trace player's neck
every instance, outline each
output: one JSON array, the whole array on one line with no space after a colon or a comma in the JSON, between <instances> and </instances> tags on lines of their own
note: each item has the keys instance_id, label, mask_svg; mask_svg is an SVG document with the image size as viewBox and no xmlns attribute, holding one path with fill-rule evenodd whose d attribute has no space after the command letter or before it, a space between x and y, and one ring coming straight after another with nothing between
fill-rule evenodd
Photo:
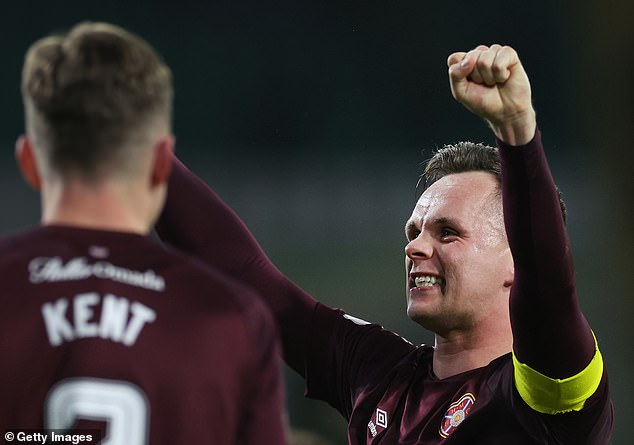
<instances>
[{"instance_id":1,"label":"player's neck","mask_svg":"<svg viewBox=\"0 0 634 445\"><path fill-rule=\"evenodd\" d=\"M511 351L512 347L512 334L509 326L504 332L493 332L482 329L470 332L453 332L445 337L437 334L434 338L436 342L433 359L433 370L437 378L442 379L488 365L491 361Z\"/></svg>"},{"instance_id":2,"label":"player's neck","mask_svg":"<svg viewBox=\"0 0 634 445\"><path fill-rule=\"evenodd\" d=\"M137 190L124 184L109 183L87 184L80 182L64 183L58 182L42 187L42 225L65 225L85 228L145 234L149 233L152 224L147 197L143 199Z\"/></svg>"}]
</instances>

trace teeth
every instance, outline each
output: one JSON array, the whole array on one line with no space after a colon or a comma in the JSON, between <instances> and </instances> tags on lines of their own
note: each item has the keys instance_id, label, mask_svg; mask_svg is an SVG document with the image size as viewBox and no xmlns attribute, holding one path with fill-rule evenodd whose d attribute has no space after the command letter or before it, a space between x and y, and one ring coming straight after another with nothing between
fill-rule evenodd
<instances>
[{"instance_id":1,"label":"teeth","mask_svg":"<svg viewBox=\"0 0 634 445\"><path fill-rule=\"evenodd\" d=\"M440 284L442 280L441 278L438 278L434 276L424 275L426 276L419 276L415 277L415 285L418 287L427 287L432 286L436 284Z\"/></svg>"}]
</instances>

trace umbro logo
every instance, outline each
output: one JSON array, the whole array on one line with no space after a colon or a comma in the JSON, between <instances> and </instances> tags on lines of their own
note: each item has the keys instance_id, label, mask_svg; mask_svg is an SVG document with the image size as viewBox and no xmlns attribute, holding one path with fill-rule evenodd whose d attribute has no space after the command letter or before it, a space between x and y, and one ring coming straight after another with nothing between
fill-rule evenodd
<instances>
[{"instance_id":1,"label":"umbro logo","mask_svg":"<svg viewBox=\"0 0 634 445\"><path fill-rule=\"evenodd\" d=\"M370 433L372 437L376 437L379 432L378 427L383 429L387 428L388 419L388 415L387 411L383 410L384 409L377 408L373 419L368 424L368 428Z\"/></svg>"}]
</instances>

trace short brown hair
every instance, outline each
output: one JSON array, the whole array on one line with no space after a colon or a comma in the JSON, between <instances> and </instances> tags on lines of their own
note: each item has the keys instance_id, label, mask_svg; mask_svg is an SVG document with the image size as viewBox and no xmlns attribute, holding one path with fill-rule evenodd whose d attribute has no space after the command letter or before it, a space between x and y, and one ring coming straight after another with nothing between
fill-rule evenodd
<instances>
[{"instance_id":1,"label":"short brown hair","mask_svg":"<svg viewBox=\"0 0 634 445\"><path fill-rule=\"evenodd\" d=\"M479 143L465 142L460 142L453 145L446 145L435 152L431 158L427 161L423 174L424 184L425 188L445 176L450 174L474 171L484 171L493 174L499 183L501 183L501 164L499 154L496 148Z\"/></svg>"},{"instance_id":2,"label":"short brown hair","mask_svg":"<svg viewBox=\"0 0 634 445\"><path fill-rule=\"evenodd\" d=\"M48 167L61 174L73 173L88 177L99 174L104 168L108 169L115 160L126 159L125 147L133 144L156 118L165 119L166 125L170 125L173 92L171 72L152 47L142 39L116 26L104 23L81 23L70 30L67 35L46 37L34 43L27 52L22 75L22 91L27 131Z\"/></svg>"},{"instance_id":3,"label":"short brown hair","mask_svg":"<svg viewBox=\"0 0 634 445\"><path fill-rule=\"evenodd\" d=\"M480 143L466 142L461 142L451 145L446 145L436 151L426 164L423 173L418 183L425 189L438 180L443 177L451 174L468 172L473 171L483 171L492 174L496 179L499 186L497 190L501 198L501 183L502 179L501 162L499 152L497 148ZM567 218L567 209L561 193L558 188L557 190L564 223Z\"/></svg>"}]
</instances>

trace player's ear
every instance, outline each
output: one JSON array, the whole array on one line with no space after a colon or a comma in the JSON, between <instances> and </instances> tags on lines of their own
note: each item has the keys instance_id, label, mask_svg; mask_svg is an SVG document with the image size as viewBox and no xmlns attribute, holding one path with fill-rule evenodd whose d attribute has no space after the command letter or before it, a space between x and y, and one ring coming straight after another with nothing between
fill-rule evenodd
<instances>
[{"instance_id":1,"label":"player's ear","mask_svg":"<svg viewBox=\"0 0 634 445\"><path fill-rule=\"evenodd\" d=\"M512 264L511 266L507 268L506 275L504 282L504 287L510 288L512 285L514 281L514 268Z\"/></svg>"},{"instance_id":2,"label":"player's ear","mask_svg":"<svg viewBox=\"0 0 634 445\"><path fill-rule=\"evenodd\" d=\"M505 263L504 270L504 280L503 284L505 288L509 288L513 285L515 272L514 263L510 247L507 246L504 252L504 259Z\"/></svg>"},{"instance_id":3,"label":"player's ear","mask_svg":"<svg viewBox=\"0 0 634 445\"><path fill-rule=\"evenodd\" d=\"M16 160L25 181L37 191L41 191L41 177L38 170L37 163L33 147L31 142L27 136L22 135L16 140L15 152Z\"/></svg>"},{"instance_id":4,"label":"player's ear","mask_svg":"<svg viewBox=\"0 0 634 445\"><path fill-rule=\"evenodd\" d=\"M151 178L151 184L153 187L161 185L167 182L171 172L174 156L175 136L168 134L157 141L154 147L154 155Z\"/></svg>"}]
</instances>

